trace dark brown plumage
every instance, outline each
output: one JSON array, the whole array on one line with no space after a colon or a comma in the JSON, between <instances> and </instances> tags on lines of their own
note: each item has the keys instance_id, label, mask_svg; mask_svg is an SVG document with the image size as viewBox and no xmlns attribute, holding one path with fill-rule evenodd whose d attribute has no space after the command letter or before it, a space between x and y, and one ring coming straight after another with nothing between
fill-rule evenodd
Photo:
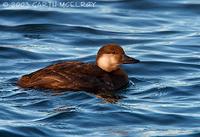
<instances>
[{"instance_id":1,"label":"dark brown plumage","mask_svg":"<svg viewBox=\"0 0 200 137\"><path fill-rule=\"evenodd\" d=\"M54 64L34 72L23 76L19 79L18 84L20 87L27 88L33 88L50 89L58 91L63 90L70 90L77 91L82 90L95 93L106 91L114 91L119 89L127 85L128 81L128 77L126 73L119 67L119 64L126 63L135 63L139 61L125 55L125 53L122 48L118 45L114 44L109 44L102 47L99 51L97 57L96 64L92 64L79 62L65 62ZM113 61L116 66L104 70L105 67L113 64ZM106 55L102 62L98 63L99 57L100 59L102 55ZM115 55L117 56L111 59L106 56ZM103 63L103 68L102 66Z\"/></svg>"}]
</instances>

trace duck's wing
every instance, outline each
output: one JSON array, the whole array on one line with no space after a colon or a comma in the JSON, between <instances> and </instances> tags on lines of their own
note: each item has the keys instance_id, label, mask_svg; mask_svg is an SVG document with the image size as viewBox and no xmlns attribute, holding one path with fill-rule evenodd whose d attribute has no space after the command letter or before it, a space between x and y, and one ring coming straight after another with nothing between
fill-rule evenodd
<instances>
[{"instance_id":1,"label":"duck's wing","mask_svg":"<svg viewBox=\"0 0 200 137\"><path fill-rule=\"evenodd\" d=\"M65 85L70 82L71 89L78 90L84 90L89 91L96 92L100 90L113 90L114 88L111 80L109 75L104 71L98 67L94 64L78 62L67 62L65 63L57 64L50 67L50 69L54 70L55 73L60 75L61 77L65 79Z\"/></svg>"},{"instance_id":2,"label":"duck's wing","mask_svg":"<svg viewBox=\"0 0 200 137\"><path fill-rule=\"evenodd\" d=\"M18 81L18 85L22 87L33 88L43 88L47 89L64 90L80 90L93 91L91 92L97 91L100 89L112 89L112 87L109 82L109 77L107 80L105 74L102 75L100 71L95 65L79 62L62 62L64 63L60 63L52 65L37 71L24 76Z\"/></svg>"}]
</instances>

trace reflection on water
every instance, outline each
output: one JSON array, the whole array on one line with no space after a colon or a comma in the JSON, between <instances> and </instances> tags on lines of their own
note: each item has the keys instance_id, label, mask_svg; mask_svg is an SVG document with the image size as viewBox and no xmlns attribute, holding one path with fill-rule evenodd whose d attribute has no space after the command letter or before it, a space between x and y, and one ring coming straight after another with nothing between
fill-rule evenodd
<instances>
[{"instance_id":1,"label":"reflection on water","mask_svg":"<svg viewBox=\"0 0 200 137\"><path fill-rule=\"evenodd\" d=\"M96 0L95 7L72 7L68 8L54 7L39 7L35 8L31 6L2 6L9 1L1 0L0 5L0 90L0 136L61 136L142 136L147 137L152 136L192 136L196 137L200 136L200 103L199 99L200 79L200 58L199 54L200 32L200 15L200 2L197 0L179 0L167 1L145 0L114 0L110 1L100 0ZM124 70L128 73L130 81L129 86L115 94L109 94L98 96L84 92L72 92L54 93L48 90L21 89L15 85L17 79L23 75L51 64L66 60L77 60L87 62L94 62L96 52L102 44L114 42L121 44L128 54L143 61L139 64L123 66ZM83 2L91 2L87 0Z\"/></svg>"}]
</instances>

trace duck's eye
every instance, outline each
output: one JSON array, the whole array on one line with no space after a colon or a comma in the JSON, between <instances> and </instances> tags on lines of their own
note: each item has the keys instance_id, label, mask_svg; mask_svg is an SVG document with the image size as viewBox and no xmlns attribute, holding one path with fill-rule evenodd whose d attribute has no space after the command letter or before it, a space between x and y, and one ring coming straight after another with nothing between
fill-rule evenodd
<instances>
[{"instance_id":1,"label":"duck's eye","mask_svg":"<svg viewBox=\"0 0 200 137\"><path fill-rule=\"evenodd\" d=\"M111 53L116 54L116 52L114 51Z\"/></svg>"}]
</instances>

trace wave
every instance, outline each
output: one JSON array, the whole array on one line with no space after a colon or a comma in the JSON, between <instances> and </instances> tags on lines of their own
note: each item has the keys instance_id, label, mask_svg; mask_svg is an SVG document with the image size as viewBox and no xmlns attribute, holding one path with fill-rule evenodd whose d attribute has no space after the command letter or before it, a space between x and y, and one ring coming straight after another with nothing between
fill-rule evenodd
<instances>
[{"instance_id":1,"label":"wave","mask_svg":"<svg viewBox=\"0 0 200 137\"><path fill-rule=\"evenodd\" d=\"M0 104L0 136L4 137L11 136L80 136L176 136L199 136L199 89L200 76L199 51L199 23L200 4L194 0L179 0L167 1L145 0L114 0L110 1L104 0L96 0L96 7L92 8L71 8L67 9L55 8L41 8L37 9L23 8L4 8L0 7ZM128 55L135 57L141 61L141 63L130 65L122 65L122 67L128 75L130 82L128 86L119 92L120 99L109 103L102 99L83 91L77 92L68 91L61 93L53 92L49 90L35 89L25 89L21 88L16 85L17 80L23 75L35 71L48 65L64 61L73 60L87 62L94 62L97 50L106 43L118 43L123 46ZM83 2L91 2L87 0Z\"/></svg>"}]
</instances>

